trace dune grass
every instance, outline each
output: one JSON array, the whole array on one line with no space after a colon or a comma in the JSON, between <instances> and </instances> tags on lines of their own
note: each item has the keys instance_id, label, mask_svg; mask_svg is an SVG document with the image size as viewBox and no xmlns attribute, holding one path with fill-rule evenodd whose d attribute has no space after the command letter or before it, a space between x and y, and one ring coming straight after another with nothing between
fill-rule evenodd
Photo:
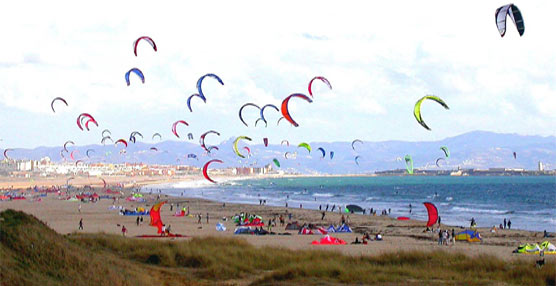
<instances>
[{"instance_id":1,"label":"dune grass","mask_svg":"<svg viewBox=\"0 0 556 286\"><path fill-rule=\"evenodd\" d=\"M504 261L492 256L469 257L464 255L444 252L399 252L373 256L352 257L326 251L297 251L267 247L257 248L240 239L220 238L194 238L184 241L169 241L134 239L104 234L76 234L62 236L51 230L34 218L22 213L8 210L0 213L0 255L8 258L0 264L0 278L23 282L12 285L61 285L73 279L78 282L70 285L157 285L163 281L165 285L216 285L344 285L349 284L362 285L555 285L556 268L553 262L538 270L530 261Z\"/></svg>"}]
</instances>

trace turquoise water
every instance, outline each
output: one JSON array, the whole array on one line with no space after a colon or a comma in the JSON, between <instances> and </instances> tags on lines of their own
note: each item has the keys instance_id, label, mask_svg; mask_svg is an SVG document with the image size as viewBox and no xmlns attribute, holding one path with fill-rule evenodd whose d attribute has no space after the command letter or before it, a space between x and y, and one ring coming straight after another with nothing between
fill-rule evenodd
<instances>
[{"instance_id":1,"label":"turquoise water","mask_svg":"<svg viewBox=\"0 0 556 286\"><path fill-rule=\"evenodd\" d=\"M404 176L402 177L316 177L267 179L234 181L217 185L190 187L184 188L180 185L166 186L162 192L179 195L184 191L184 196L205 198L219 201L258 204L260 199L265 199L269 205L284 206L287 202L289 207L299 208L300 204L305 208L317 209L324 206L355 204L365 208L378 209L377 215L384 209L391 209L390 217L407 216L411 218L425 220L427 215L422 203L427 201L436 204L443 223L467 227L471 218L475 219L480 227L498 226L506 218L512 221L512 228L541 231L556 231L556 177L544 176L532 177L484 177ZM413 207L410 214L409 203Z\"/></svg>"}]
</instances>

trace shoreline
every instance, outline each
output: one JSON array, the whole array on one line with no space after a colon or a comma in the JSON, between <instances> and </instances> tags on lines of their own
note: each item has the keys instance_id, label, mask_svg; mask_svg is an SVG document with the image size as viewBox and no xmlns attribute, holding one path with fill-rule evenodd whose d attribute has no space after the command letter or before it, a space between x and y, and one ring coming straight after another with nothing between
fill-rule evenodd
<instances>
[{"instance_id":1,"label":"shoreline","mask_svg":"<svg viewBox=\"0 0 556 286\"><path fill-rule=\"evenodd\" d=\"M320 239L323 235L298 235L296 231L287 231L284 226L280 226L279 216L283 215L287 224L289 214L293 215L291 221L297 221L301 224L310 223L326 227L340 224L342 214L327 212L321 221L321 212L316 210L231 203L222 203L203 199L171 196L162 194L160 199L169 201L162 207L161 215L164 222L172 227L172 232L193 237L208 237L213 236L232 237L244 240L257 247L270 246L296 250L309 249L332 250L351 255L375 255L403 250L430 251L441 250L475 256L483 254L491 254L506 260L511 260L516 258L537 259L537 255L521 255L511 253L519 244L537 242L548 240L554 244L554 238L543 239L541 233L521 230L500 230L493 234L484 228L477 228L483 238L483 243L456 242L455 246L441 246L437 245L438 233L425 232L425 222L417 220L401 221L385 216L375 216L350 214L348 222L354 233L334 233L330 235L347 241L348 245L332 247L310 245L311 241ZM128 238L140 235L156 235L156 228L149 226L149 216L144 217L144 222L136 225L137 216L120 216L117 210L111 210L113 199L102 199L95 203L85 203L62 200L55 194L49 194L40 201L20 200L0 202L0 211L7 209L20 210L35 216L59 233L63 234L83 231L78 229L78 220L83 219L85 232L114 234L121 235L121 225L125 225L128 231ZM277 233L287 233L291 235L272 235L268 236L244 235L234 235L235 224L229 218L241 212L256 214L262 216L266 228L269 219L276 218L276 225L271 230ZM141 207L148 209L155 203L157 194L144 194L144 202L125 201L135 188L125 188L114 205L130 209ZM384 237L384 241L372 241L365 245L349 245L356 237L360 239L365 231L373 235L380 233ZM191 215L201 215L201 224L194 216L177 217L172 215L178 210L177 203L189 208ZM215 227L217 221L223 223L228 229L224 232L218 232ZM454 229L458 232L459 228L442 224L441 229ZM547 259L556 259L556 256L548 255ZM208 212L209 223L205 220Z\"/></svg>"}]
</instances>

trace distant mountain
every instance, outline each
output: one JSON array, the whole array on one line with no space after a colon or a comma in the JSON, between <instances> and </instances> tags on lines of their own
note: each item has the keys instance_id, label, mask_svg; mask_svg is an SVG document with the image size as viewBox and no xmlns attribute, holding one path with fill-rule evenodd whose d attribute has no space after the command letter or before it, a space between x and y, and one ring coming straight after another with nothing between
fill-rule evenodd
<instances>
[{"instance_id":1,"label":"distant mountain","mask_svg":"<svg viewBox=\"0 0 556 286\"><path fill-rule=\"evenodd\" d=\"M371 173L378 170L401 169L406 168L403 158L407 153L413 157L415 169L437 169L478 168L483 169L496 167L536 169L540 160L548 170L556 168L556 137L526 136L514 134L503 134L481 131L475 131L437 141L414 142L400 141L365 142L355 144L355 150L352 149L351 142L308 142L312 147L312 152L297 147L298 141L289 146L276 144L271 144L267 147L261 144L251 145L241 145L240 151L247 155L247 151L242 146L248 146L251 151L251 156L244 160L235 154L232 147L235 138L231 138L218 145L219 150L215 150L209 155L196 143L172 141L166 141L154 144L139 143L130 143L123 154L123 146L106 145L68 146L69 151L73 152L74 160L70 159L70 153L64 152L61 157L62 147L40 147L33 149L16 149L8 153L11 158L38 160L46 156L55 162L81 160L85 162L106 162L110 163L137 162L152 164L175 164L199 166L211 158L217 158L226 162L213 167L244 166L261 166L272 163L273 158L279 159L281 169L293 172L337 174L354 173ZM447 146L451 155L446 158L441 146ZM197 159L187 158L187 154L195 154ZM439 168L435 164L436 158L445 158L439 161ZM358 166L355 162L354 156L360 156ZM324 159L319 148L323 148L326 152ZM285 152L291 152L287 160L284 156ZM334 151L334 157L330 160L330 151ZM513 152L517 152L514 160Z\"/></svg>"}]
</instances>

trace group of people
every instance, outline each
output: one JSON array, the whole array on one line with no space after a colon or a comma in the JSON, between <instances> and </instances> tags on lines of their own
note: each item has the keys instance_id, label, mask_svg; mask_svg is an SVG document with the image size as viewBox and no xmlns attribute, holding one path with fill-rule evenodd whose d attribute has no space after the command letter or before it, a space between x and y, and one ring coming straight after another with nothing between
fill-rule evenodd
<instances>
[{"instance_id":1,"label":"group of people","mask_svg":"<svg viewBox=\"0 0 556 286\"><path fill-rule=\"evenodd\" d=\"M382 241L383 239L383 237L381 233L380 232L375 235L374 238L367 232L365 232L363 236L361 241L360 242L357 236L354 241L350 244L367 244L369 240L370 241Z\"/></svg>"},{"instance_id":2,"label":"group of people","mask_svg":"<svg viewBox=\"0 0 556 286\"><path fill-rule=\"evenodd\" d=\"M451 233L447 230L446 229L444 230L439 229L439 234L438 245L455 245L455 230L453 229L452 228Z\"/></svg>"}]
</instances>

